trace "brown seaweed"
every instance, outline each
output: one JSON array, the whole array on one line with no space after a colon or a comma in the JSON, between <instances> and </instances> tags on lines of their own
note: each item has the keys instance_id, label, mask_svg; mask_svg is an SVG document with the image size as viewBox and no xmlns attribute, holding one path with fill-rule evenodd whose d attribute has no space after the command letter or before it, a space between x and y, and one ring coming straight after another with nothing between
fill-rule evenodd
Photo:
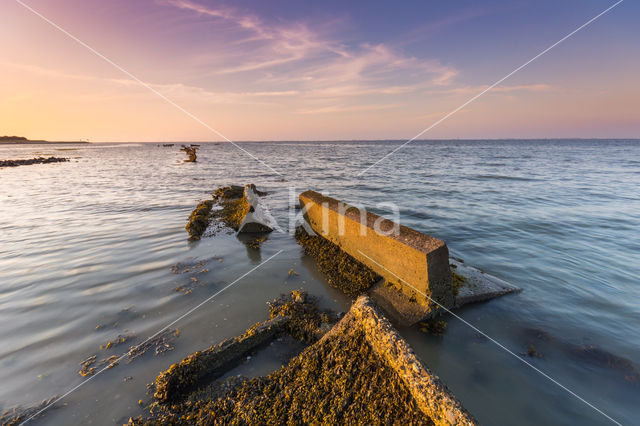
<instances>
[{"instance_id":1,"label":"brown seaweed","mask_svg":"<svg viewBox=\"0 0 640 426\"><path fill-rule=\"evenodd\" d=\"M318 235L312 236L301 226L296 229L295 236L296 240L303 248L305 253L315 259L321 272L325 274L330 285L339 289L348 295L355 296L363 293L369 289L372 285L379 281L381 277L371 269L342 250L337 245Z\"/></svg>"}]
</instances>

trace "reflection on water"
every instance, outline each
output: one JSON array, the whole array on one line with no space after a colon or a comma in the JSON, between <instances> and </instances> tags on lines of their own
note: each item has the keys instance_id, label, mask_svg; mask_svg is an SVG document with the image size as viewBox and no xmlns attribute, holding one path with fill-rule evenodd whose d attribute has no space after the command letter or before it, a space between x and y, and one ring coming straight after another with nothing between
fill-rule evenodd
<instances>
[{"instance_id":1,"label":"reflection on water","mask_svg":"<svg viewBox=\"0 0 640 426\"><path fill-rule=\"evenodd\" d=\"M640 231L640 144L636 141L443 141L413 143L358 178L356 174L393 149L394 143L249 143L242 146L283 174L279 176L228 144L201 144L197 163L185 164L178 148L136 144L95 144L64 153L42 146L0 147L0 158L30 158L36 152L70 156L70 163L26 166L0 170L0 367L0 403L5 407L36 404L81 382L79 363L95 353L99 360L128 349L128 343L109 350L99 346L131 332L137 344L282 249L282 253L175 325L181 333L173 342L174 349L156 357L150 353L106 371L66 398L67 406L49 411L41 424L114 424L141 413L136 401L149 399L145 386L160 371L190 353L237 334L267 316L266 301L298 287L320 297L323 306L346 311L351 300L328 286L310 259L304 257L290 235L274 232L255 250L228 233L188 244L184 225L193 206L219 185L253 183L271 193L264 201L284 229L295 212L288 209L290 196L311 188L343 200L368 206L390 201L399 204L402 223L446 240L454 256L525 289L522 293L460 310L460 315L622 423L633 423L639 414L640 383L632 379L640 362L640 286ZM451 318L444 337L428 336L413 327L400 329L429 367L437 373L480 421L487 424L606 423L606 419L460 322ZM263 355L256 371L279 365L277 353ZM537 357L527 355L533 343ZM301 275L288 276L291 267Z\"/></svg>"}]
</instances>

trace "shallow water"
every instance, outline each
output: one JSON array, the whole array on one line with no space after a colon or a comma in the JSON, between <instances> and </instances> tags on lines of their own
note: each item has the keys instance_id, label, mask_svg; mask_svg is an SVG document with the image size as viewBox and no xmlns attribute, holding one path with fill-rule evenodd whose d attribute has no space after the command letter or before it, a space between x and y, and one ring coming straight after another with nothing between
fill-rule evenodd
<instances>
[{"instance_id":1,"label":"shallow water","mask_svg":"<svg viewBox=\"0 0 640 426\"><path fill-rule=\"evenodd\" d=\"M173 351L156 357L150 354L102 373L69 395L36 422L44 424L115 424L141 413L137 400L149 401L145 386L157 373L188 354L239 333L267 316L266 301L298 287L318 296L324 306L346 311L351 300L329 286L289 234L273 232L258 252L247 248L234 236L225 234L188 244L184 224L195 204L220 185L254 183L271 193L265 200L283 229L288 226L290 198L309 188L390 216L393 210L378 203L391 202L399 205L402 223L445 240L454 256L522 288L524 292L459 310L459 315L520 356L532 343L542 357L521 357L620 423L636 423L639 413L640 384L617 358L583 350L591 345L640 366L640 141L548 141L439 141L411 143L360 177L356 175L396 146L399 142L246 143L241 146L282 174L275 173L230 144L201 144L197 163L183 163L184 152L154 144L91 144L74 151L57 151L55 146L0 146L0 159L26 158L46 154L73 158L69 163L0 168L0 406L32 405L55 394L61 395L82 382L78 363L96 353L99 359L122 353L129 344L103 351L98 347L127 330L140 342L228 285L234 284L173 326L182 330ZM456 319L451 317L444 337L428 336L411 327L399 329L427 365L436 372L479 420L486 424L608 424L607 418ZM205 262L209 272L176 274L170 268L178 262ZM180 285L193 285L192 276L198 283L188 295L173 290ZM266 365L277 366L281 356L266 353ZM242 276L281 250L279 254L238 281ZM290 267L301 275L289 277Z\"/></svg>"}]
</instances>

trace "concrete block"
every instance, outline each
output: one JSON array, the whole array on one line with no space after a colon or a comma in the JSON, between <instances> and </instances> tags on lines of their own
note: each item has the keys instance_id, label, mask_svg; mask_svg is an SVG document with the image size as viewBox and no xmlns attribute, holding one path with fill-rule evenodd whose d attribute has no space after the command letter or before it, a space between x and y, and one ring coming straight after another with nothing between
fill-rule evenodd
<instances>
[{"instance_id":1,"label":"concrete block","mask_svg":"<svg viewBox=\"0 0 640 426\"><path fill-rule=\"evenodd\" d=\"M254 184L249 184L244 187L244 198L246 213L239 227L238 233L257 233L272 232L276 225L276 222L267 209L260 200L260 197L267 194L257 190Z\"/></svg>"},{"instance_id":2,"label":"concrete block","mask_svg":"<svg viewBox=\"0 0 640 426\"><path fill-rule=\"evenodd\" d=\"M460 287L459 292L455 299L455 307L457 308L467 304L481 302L512 293L516 293L521 291L521 289L513 285L494 276L485 273L464 263L452 258L451 265L455 266L455 271L466 279L464 285Z\"/></svg>"},{"instance_id":3,"label":"concrete block","mask_svg":"<svg viewBox=\"0 0 640 426\"><path fill-rule=\"evenodd\" d=\"M366 265L402 291L409 298L424 306L431 307L430 298L448 308L453 307L454 299L452 290L448 248L443 241L339 201L314 191L307 191L299 195L300 202L305 210L305 215L313 231L337 245L344 251Z\"/></svg>"}]
</instances>

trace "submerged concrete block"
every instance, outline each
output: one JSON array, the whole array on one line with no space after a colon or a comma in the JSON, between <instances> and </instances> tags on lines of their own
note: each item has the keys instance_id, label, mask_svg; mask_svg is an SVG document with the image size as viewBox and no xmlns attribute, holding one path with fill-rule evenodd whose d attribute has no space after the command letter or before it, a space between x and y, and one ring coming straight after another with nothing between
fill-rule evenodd
<instances>
[{"instance_id":1,"label":"submerged concrete block","mask_svg":"<svg viewBox=\"0 0 640 426\"><path fill-rule=\"evenodd\" d=\"M457 308L467 304L481 302L508 294L520 292L521 289L513 285L494 276L485 273L475 268L469 266L455 259L451 259L451 264L455 269L457 273L464 277L464 283L459 289L458 295L455 298L455 307Z\"/></svg>"},{"instance_id":2,"label":"submerged concrete block","mask_svg":"<svg viewBox=\"0 0 640 426\"><path fill-rule=\"evenodd\" d=\"M261 201L259 197L267 194L257 190L254 184L249 184L244 187L244 191L245 215L239 227L238 232L241 233L256 233L271 232L276 225L275 221Z\"/></svg>"},{"instance_id":3,"label":"submerged concrete block","mask_svg":"<svg viewBox=\"0 0 640 426\"><path fill-rule=\"evenodd\" d=\"M305 215L313 231L337 245L344 251L369 267L408 296L424 306L431 307L430 298L447 308L453 307L454 302L449 265L449 255L447 246L443 241L339 201L314 191L307 191L299 195L300 203L305 209Z\"/></svg>"}]
</instances>

